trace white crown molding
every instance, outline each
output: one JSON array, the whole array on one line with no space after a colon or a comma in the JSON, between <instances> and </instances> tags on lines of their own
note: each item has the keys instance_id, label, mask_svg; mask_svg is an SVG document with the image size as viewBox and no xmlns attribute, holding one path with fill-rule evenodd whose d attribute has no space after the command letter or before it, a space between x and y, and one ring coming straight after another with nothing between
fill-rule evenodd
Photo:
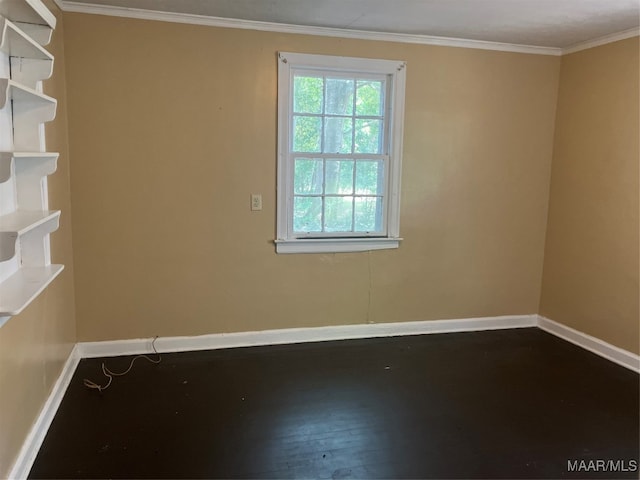
<instances>
[{"instance_id":1,"label":"white crown molding","mask_svg":"<svg viewBox=\"0 0 640 480\"><path fill-rule=\"evenodd\" d=\"M563 51L559 48L504 43L424 35L392 33L310 26L293 25L189 14L101 5L61 0L64 12L70 12L91 14L180 23L228 28L246 29L284 33L336 37L392 42L420 44L427 45L466 48L544 55L559 56Z\"/></svg>"},{"instance_id":2,"label":"white crown molding","mask_svg":"<svg viewBox=\"0 0 640 480\"><path fill-rule=\"evenodd\" d=\"M554 335L583 348L602 357L629 369L640 374L640 356L633 353L610 344L597 338L542 316L538 315L538 328Z\"/></svg>"},{"instance_id":3,"label":"white crown molding","mask_svg":"<svg viewBox=\"0 0 640 480\"><path fill-rule=\"evenodd\" d=\"M36 420L25 440L15 462L8 475L8 479L26 479L32 467L39 450L69 385L80 359L79 350L76 343L73 348L63 367L61 372L51 391Z\"/></svg>"},{"instance_id":4,"label":"white crown molding","mask_svg":"<svg viewBox=\"0 0 640 480\"><path fill-rule=\"evenodd\" d=\"M600 37L590 40L578 43L562 49L562 56L591 48L638 36L640 35L640 27L635 27L630 29Z\"/></svg>"},{"instance_id":5,"label":"white crown molding","mask_svg":"<svg viewBox=\"0 0 640 480\"><path fill-rule=\"evenodd\" d=\"M464 332L533 327L537 326L537 315L523 315L444 320L334 326L226 333L184 337L161 337L156 340L155 345L157 351L163 353L286 344L352 339L387 337L443 333ZM77 343L81 358L90 358L152 353L151 339L140 339Z\"/></svg>"}]
</instances>

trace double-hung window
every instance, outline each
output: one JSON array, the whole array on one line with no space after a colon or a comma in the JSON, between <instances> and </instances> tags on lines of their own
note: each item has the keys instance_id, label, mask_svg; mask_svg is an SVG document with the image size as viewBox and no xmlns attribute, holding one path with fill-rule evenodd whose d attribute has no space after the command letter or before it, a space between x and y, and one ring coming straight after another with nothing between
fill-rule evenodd
<instances>
[{"instance_id":1,"label":"double-hung window","mask_svg":"<svg viewBox=\"0 0 640 480\"><path fill-rule=\"evenodd\" d=\"M399 210L405 75L405 62L397 61L287 53L281 52L279 56L278 89L278 210L276 247L279 253L345 252L392 248L399 246Z\"/></svg>"}]
</instances>

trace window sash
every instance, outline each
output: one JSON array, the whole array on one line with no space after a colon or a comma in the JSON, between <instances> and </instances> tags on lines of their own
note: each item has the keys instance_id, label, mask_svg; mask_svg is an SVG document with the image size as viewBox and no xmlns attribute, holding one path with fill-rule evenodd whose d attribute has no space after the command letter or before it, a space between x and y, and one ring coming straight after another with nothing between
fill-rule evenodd
<instances>
[{"instance_id":1,"label":"window sash","mask_svg":"<svg viewBox=\"0 0 640 480\"><path fill-rule=\"evenodd\" d=\"M288 104L289 110L287 120L289 128L288 135L288 152L294 151L294 118L299 117L321 118L320 143L320 153L324 152L325 132L325 118L352 118L352 133L351 150L355 153L356 120L378 120L382 122L382 132L378 154L388 154L390 150L391 116L391 96L394 79L392 75L357 71L334 70L330 68L319 68L315 69L292 67L289 74L289 93ZM321 113L294 112L295 80L296 76L303 77L323 78L323 105ZM324 82L328 78L354 79L354 93L352 115L326 113L326 86ZM381 82L383 86L381 90L382 102L382 115L356 115L357 87L357 82L367 80ZM300 151L300 153L311 153L313 152Z\"/></svg>"},{"instance_id":2,"label":"window sash","mask_svg":"<svg viewBox=\"0 0 640 480\"><path fill-rule=\"evenodd\" d=\"M320 69L291 68L289 81L288 122L288 132L289 136L287 158L288 169L287 194L287 238L339 238L386 237L387 232L389 178L389 157L388 153L389 137L389 96L392 79L385 75L338 71L324 68ZM326 180L326 159L345 160L354 160L354 168L353 191L351 195L325 194ZM295 194L295 161L300 158L323 159L322 180L322 194ZM323 79L321 113L295 112L295 77L314 77ZM327 113L327 97L326 78L340 78L354 81L351 114L339 114ZM355 187L356 164L357 160L383 160L383 183L375 194L356 194ZM325 152L325 122L326 118L342 118L351 120L351 153ZM299 151L294 149L295 117L320 118L320 152ZM321 198L320 231L296 231L294 227L295 198ZM326 198L351 198L351 227L354 231L326 231ZM381 115L357 115L356 101L359 81L368 81L381 82ZM381 203L380 228L371 231L355 230L356 226L356 198L379 198ZM356 145L356 120L376 120L382 123L377 153L355 153Z\"/></svg>"},{"instance_id":3,"label":"window sash","mask_svg":"<svg viewBox=\"0 0 640 480\"><path fill-rule=\"evenodd\" d=\"M359 154L355 155L341 154L301 154L293 152L288 155L288 161L291 180L287 185L288 238L332 238L353 237L357 238L370 237L386 237L388 233L389 202L387 197L389 190L390 160L388 155L375 155ZM313 231L307 232L295 231L293 218L294 212L295 197L322 198L321 228L324 230L325 224L325 198L345 198L349 197L356 198L382 198L382 207L380 223L381 227L379 230L366 231L360 230L352 231ZM309 194L295 194L295 159L323 159L323 165L322 192ZM326 160L354 160L354 171L353 190L351 194L326 194L326 175L325 170ZM356 193L355 177L357 170L356 162L365 160L382 161L383 168L382 175L382 185L378 185L377 193L366 194ZM355 205L352 205L352 227L355 228Z\"/></svg>"}]
</instances>

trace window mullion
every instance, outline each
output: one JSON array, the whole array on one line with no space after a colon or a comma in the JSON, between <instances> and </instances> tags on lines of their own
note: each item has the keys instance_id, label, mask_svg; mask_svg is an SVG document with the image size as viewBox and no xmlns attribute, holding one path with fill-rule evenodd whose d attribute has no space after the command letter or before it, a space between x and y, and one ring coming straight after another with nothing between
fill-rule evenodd
<instances>
[{"instance_id":1,"label":"window mullion","mask_svg":"<svg viewBox=\"0 0 640 480\"><path fill-rule=\"evenodd\" d=\"M354 166L352 174L352 196L353 194L352 203L352 218L351 223L352 231L355 232L355 200L357 192L356 191L356 177L358 165L358 161L354 158Z\"/></svg>"},{"instance_id":2,"label":"window mullion","mask_svg":"<svg viewBox=\"0 0 640 480\"><path fill-rule=\"evenodd\" d=\"M351 120L352 124L352 129L351 150L351 154L355 153L355 128L356 108L357 86L357 80L358 79L354 78L354 92L352 104L352 116Z\"/></svg>"},{"instance_id":3,"label":"window mullion","mask_svg":"<svg viewBox=\"0 0 640 480\"><path fill-rule=\"evenodd\" d=\"M320 152L323 153L325 152L325 125L326 103L326 76L323 75L322 100L321 128L320 148Z\"/></svg>"},{"instance_id":4,"label":"window mullion","mask_svg":"<svg viewBox=\"0 0 640 480\"><path fill-rule=\"evenodd\" d=\"M354 90L352 105L352 119L351 117L352 128L351 151L352 155L355 154L355 149L356 127L355 123L356 115L356 102L358 91L358 82L357 78L354 78ZM351 224L351 231L355 233L355 199L356 189L355 191L356 183L355 185L357 163L354 157L354 167L352 173L352 189Z\"/></svg>"},{"instance_id":5,"label":"window mullion","mask_svg":"<svg viewBox=\"0 0 640 480\"><path fill-rule=\"evenodd\" d=\"M325 221L326 199L326 158L322 158L323 166L323 173L322 192L321 201L322 205L321 212L321 226L322 232L325 232Z\"/></svg>"},{"instance_id":6,"label":"window mullion","mask_svg":"<svg viewBox=\"0 0 640 480\"><path fill-rule=\"evenodd\" d=\"M326 153L326 154L314 152L291 152L295 157L300 158L325 158L329 159L360 160L379 160L388 161L388 155L382 154L359 154L337 153Z\"/></svg>"},{"instance_id":7,"label":"window mullion","mask_svg":"<svg viewBox=\"0 0 640 480\"><path fill-rule=\"evenodd\" d=\"M352 205L351 210L351 232L355 232L355 196L352 196L351 201Z\"/></svg>"}]
</instances>

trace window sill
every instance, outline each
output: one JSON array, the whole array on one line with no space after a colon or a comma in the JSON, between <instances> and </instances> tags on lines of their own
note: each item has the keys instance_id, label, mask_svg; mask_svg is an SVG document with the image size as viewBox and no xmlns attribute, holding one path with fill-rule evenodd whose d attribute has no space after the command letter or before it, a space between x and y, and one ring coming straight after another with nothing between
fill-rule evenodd
<instances>
[{"instance_id":1,"label":"window sill","mask_svg":"<svg viewBox=\"0 0 640 480\"><path fill-rule=\"evenodd\" d=\"M275 240L276 248L276 252L280 254L303 253L341 253L388 249L394 249L398 248L402 238L343 238L337 239L333 238L331 239L306 239L284 240Z\"/></svg>"}]
</instances>

